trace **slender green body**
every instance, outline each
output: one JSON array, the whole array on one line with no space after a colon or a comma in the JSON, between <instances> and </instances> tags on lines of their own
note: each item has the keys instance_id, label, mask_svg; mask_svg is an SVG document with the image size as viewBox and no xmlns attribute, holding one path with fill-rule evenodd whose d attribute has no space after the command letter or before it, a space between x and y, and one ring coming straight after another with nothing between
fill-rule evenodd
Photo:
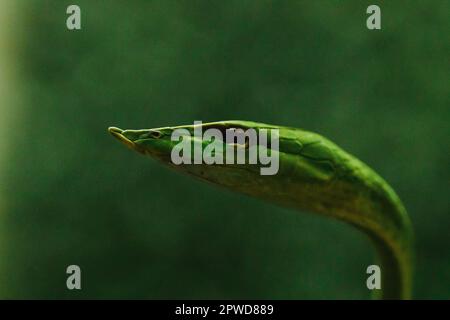
<instances>
[{"instance_id":1,"label":"slender green body","mask_svg":"<svg viewBox=\"0 0 450 320\"><path fill-rule=\"evenodd\" d=\"M288 207L314 212L348 222L366 233L373 242L377 251L382 278L382 289L379 297L385 299L409 299L411 295L412 261L412 230L409 218L400 200L393 190L382 178L366 165L337 146L327 139L317 134L299 129L245 121L224 121L205 124L137 130L123 130L116 128L109 129L114 136L134 150L157 159L177 170L226 188ZM171 161L171 151L178 142L171 140L171 134L176 129L185 129L192 133L200 127L204 130L212 128L225 132L226 129L237 128L245 130L251 128L258 131L262 129L279 129L279 149L270 152L278 152L279 162L279 169L276 175L260 175L260 165L252 164L188 164L174 165ZM198 136L185 136L193 143L199 140ZM210 141L201 141L204 148ZM245 148L245 145L236 145L235 148Z\"/></svg>"}]
</instances>

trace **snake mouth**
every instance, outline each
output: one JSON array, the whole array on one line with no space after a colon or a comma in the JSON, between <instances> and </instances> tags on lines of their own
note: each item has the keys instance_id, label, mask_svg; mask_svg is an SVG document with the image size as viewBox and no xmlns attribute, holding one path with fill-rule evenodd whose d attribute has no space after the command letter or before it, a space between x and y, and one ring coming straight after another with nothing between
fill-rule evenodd
<instances>
[{"instance_id":1,"label":"snake mouth","mask_svg":"<svg viewBox=\"0 0 450 320\"><path fill-rule=\"evenodd\" d=\"M111 134L114 137L131 149L136 150L136 146L134 142L130 140L125 136L124 137L123 132L126 131L116 127L109 127L108 130Z\"/></svg>"}]
</instances>

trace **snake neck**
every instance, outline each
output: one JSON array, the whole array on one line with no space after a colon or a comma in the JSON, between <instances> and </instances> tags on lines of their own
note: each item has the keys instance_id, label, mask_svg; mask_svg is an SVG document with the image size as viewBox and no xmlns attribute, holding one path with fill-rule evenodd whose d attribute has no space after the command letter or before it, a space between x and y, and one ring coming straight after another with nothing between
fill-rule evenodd
<instances>
[{"instance_id":1,"label":"snake neck","mask_svg":"<svg viewBox=\"0 0 450 320\"><path fill-rule=\"evenodd\" d=\"M332 215L355 226L369 236L377 252L377 261L381 270L381 291L377 292L374 297L384 299L410 299L412 288L412 251L413 236L411 223L406 211L400 199L386 181L360 161L353 159L351 169L342 170L340 175L326 186L326 192L331 193L332 204L327 209L326 215Z\"/></svg>"}]
</instances>

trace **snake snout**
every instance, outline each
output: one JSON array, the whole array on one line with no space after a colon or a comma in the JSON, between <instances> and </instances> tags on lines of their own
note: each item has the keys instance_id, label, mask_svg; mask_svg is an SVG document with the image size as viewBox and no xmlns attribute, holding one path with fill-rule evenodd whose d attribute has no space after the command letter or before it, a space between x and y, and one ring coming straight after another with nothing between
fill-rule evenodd
<instances>
[{"instance_id":1,"label":"snake snout","mask_svg":"<svg viewBox=\"0 0 450 320\"><path fill-rule=\"evenodd\" d=\"M109 127L108 130L113 136L128 147L134 149L135 149L135 143L132 141L127 133L127 130L123 130L119 128L115 127Z\"/></svg>"}]
</instances>

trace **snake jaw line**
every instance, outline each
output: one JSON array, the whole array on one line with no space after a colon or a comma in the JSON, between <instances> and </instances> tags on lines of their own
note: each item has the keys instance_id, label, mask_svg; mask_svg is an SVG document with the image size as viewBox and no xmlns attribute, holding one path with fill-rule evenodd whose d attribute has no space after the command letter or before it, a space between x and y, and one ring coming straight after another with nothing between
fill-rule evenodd
<instances>
[{"instance_id":1,"label":"snake jaw line","mask_svg":"<svg viewBox=\"0 0 450 320\"><path fill-rule=\"evenodd\" d=\"M136 145L133 141L130 140L122 134L125 130L115 127L109 127L108 130L112 135L113 136L128 147L129 148L135 150L137 150Z\"/></svg>"}]
</instances>

